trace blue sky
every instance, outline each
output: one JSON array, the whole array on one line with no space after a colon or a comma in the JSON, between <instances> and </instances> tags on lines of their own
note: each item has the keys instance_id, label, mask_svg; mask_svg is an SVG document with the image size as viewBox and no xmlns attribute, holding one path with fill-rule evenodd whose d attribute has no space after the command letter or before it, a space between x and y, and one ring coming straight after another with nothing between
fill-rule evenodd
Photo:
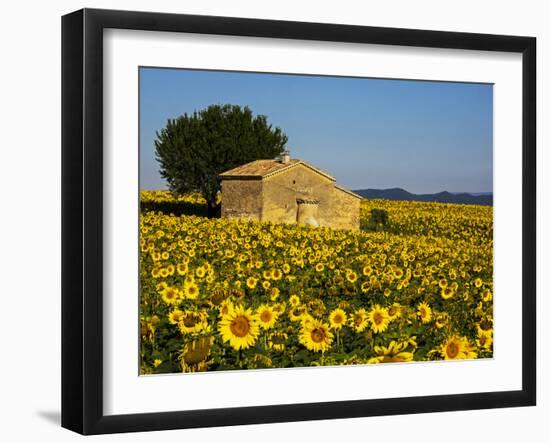
<instances>
[{"instance_id":1,"label":"blue sky","mask_svg":"<svg viewBox=\"0 0 550 443\"><path fill-rule=\"evenodd\" d=\"M167 187L158 172L159 167L154 155L154 140L168 119L205 108L212 104L233 104L249 106L255 114L265 114L270 123L281 128L288 136L288 145L292 158L299 158L331 173L339 183L352 189L400 187L414 193L431 193L446 190L452 192L492 192L493 98L492 85L459 83L293 75L151 68L140 68L140 185L142 189L163 189Z\"/></svg>"}]
</instances>

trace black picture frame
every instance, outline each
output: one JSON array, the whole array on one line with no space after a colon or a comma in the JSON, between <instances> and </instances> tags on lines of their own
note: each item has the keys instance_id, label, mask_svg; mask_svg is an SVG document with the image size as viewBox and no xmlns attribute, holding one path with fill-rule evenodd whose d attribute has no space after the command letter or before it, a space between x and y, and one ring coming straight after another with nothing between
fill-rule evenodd
<instances>
[{"instance_id":1,"label":"black picture frame","mask_svg":"<svg viewBox=\"0 0 550 443\"><path fill-rule=\"evenodd\" d=\"M62 21L62 426L82 434L94 434L311 420L524 406L536 405L536 108L536 38L528 37L417 30L191 15L84 9L63 16ZM103 301L102 297L103 237L103 149L102 145L103 129L103 30L109 28L324 41L509 52L522 54L523 77L522 118L523 189L522 218L522 390L493 392L299 404L290 404L119 415L103 415Z\"/></svg>"}]
</instances>

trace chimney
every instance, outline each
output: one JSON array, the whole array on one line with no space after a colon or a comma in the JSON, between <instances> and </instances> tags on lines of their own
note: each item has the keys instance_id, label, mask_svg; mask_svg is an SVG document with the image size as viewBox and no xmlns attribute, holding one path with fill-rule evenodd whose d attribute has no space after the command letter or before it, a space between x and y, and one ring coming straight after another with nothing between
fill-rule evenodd
<instances>
[{"instance_id":1,"label":"chimney","mask_svg":"<svg viewBox=\"0 0 550 443\"><path fill-rule=\"evenodd\" d=\"M287 150L286 150L282 152L281 157L281 162L282 164L286 164L289 163L290 159L290 152Z\"/></svg>"}]
</instances>

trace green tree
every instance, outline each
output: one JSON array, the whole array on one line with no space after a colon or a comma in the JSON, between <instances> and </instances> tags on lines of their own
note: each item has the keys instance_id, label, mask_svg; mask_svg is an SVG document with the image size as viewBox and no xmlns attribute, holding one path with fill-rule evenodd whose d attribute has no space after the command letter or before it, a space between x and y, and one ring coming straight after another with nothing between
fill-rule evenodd
<instances>
[{"instance_id":1,"label":"green tree","mask_svg":"<svg viewBox=\"0 0 550 443\"><path fill-rule=\"evenodd\" d=\"M227 104L225 105L213 105L189 115L187 113L175 119L169 119L165 128L156 133L155 147L156 158L160 165L160 174L167 182L171 191L176 193L199 192L206 199L208 206L208 216L213 217L219 214L220 205L217 200L218 194L221 189L220 173L254 160L274 158L283 151L288 138L278 127L273 128L264 115L254 116L250 108Z\"/></svg>"}]
</instances>

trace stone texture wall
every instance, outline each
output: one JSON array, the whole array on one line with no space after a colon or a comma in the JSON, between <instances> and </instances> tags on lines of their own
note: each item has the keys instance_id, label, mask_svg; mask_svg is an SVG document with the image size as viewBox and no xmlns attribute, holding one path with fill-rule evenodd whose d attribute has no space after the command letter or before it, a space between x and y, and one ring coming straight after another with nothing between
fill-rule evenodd
<instances>
[{"instance_id":1,"label":"stone texture wall","mask_svg":"<svg viewBox=\"0 0 550 443\"><path fill-rule=\"evenodd\" d=\"M222 201L221 216L229 218L241 218L260 221L262 213L262 180L238 180L232 179L222 181Z\"/></svg>"},{"instance_id":2,"label":"stone texture wall","mask_svg":"<svg viewBox=\"0 0 550 443\"><path fill-rule=\"evenodd\" d=\"M298 211L297 200L301 199L308 200L319 200L319 216L323 205L331 198L331 193L333 186L333 182L329 179L322 176L316 172L302 165L297 166L279 174L264 179L262 220L280 223L296 223Z\"/></svg>"},{"instance_id":3,"label":"stone texture wall","mask_svg":"<svg viewBox=\"0 0 550 443\"><path fill-rule=\"evenodd\" d=\"M356 231L360 229L360 199L351 195L348 193L337 188L333 188L333 197L331 200L331 204L326 208L328 213L330 213L330 220L326 220L326 225L334 229L346 229Z\"/></svg>"}]
</instances>

